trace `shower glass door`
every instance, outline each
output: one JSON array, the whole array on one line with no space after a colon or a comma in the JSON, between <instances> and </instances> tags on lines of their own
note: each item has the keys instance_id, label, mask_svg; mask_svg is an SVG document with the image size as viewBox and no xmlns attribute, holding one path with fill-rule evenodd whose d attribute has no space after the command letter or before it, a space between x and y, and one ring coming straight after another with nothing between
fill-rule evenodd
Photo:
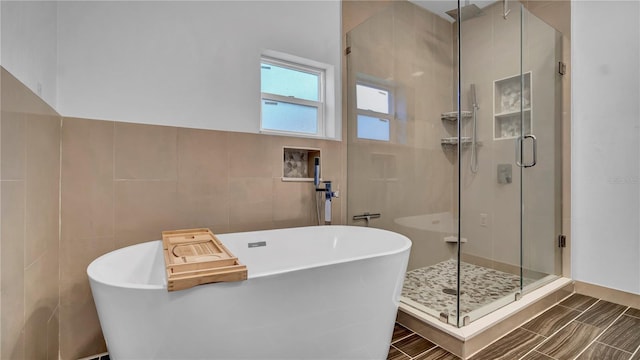
<instances>
[{"instance_id":1,"label":"shower glass door","mask_svg":"<svg viewBox=\"0 0 640 360\"><path fill-rule=\"evenodd\" d=\"M455 324L463 326L487 314L516 300L516 294L521 291L521 249L520 245L522 170L516 163L516 143L521 135L530 133L525 112L522 108L521 90L530 75L523 74L521 66L522 41L521 34L521 8L517 2L509 1L509 14L505 17L503 3L497 2L481 9L481 13L473 12L474 16L464 16L469 13L463 6L460 27L460 106L462 111L470 111L473 116L461 119L461 144L458 160L460 209L460 305Z\"/></svg>"},{"instance_id":2,"label":"shower glass door","mask_svg":"<svg viewBox=\"0 0 640 360\"><path fill-rule=\"evenodd\" d=\"M412 240L412 248L401 297L401 309L409 314L435 318L455 326L463 326L519 298L521 294L548 282L560 273L560 252L556 244L561 222L561 79L556 69L561 53L560 34L530 13L517 1L510 0L506 16L503 2L468 4L440 2L441 8L455 10L438 15L407 1L390 2L347 34L347 133L347 224L376 227L404 234Z\"/></svg>"},{"instance_id":3,"label":"shower glass door","mask_svg":"<svg viewBox=\"0 0 640 360\"><path fill-rule=\"evenodd\" d=\"M561 255L556 238L561 232L561 155L561 78L557 70L561 55L561 34L533 15L518 2L510 1L506 10L503 2L497 2L466 18L464 10L460 31L460 109L472 112L470 119L461 118L459 167L460 279L458 326L462 326L520 298L523 293L530 291L556 278L561 272Z\"/></svg>"}]
</instances>

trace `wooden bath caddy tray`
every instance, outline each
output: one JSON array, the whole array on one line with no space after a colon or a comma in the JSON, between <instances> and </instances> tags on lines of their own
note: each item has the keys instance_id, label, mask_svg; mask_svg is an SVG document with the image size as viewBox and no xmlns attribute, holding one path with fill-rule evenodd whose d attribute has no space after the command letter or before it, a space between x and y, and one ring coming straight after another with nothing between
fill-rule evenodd
<instances>
[{"instance_id":1,"label":"wooden bath caddy tray","mask_svg":"<svg viewBox=\"0 0 640 360\"><path fill-rule=\"evenodd\" d=\"M209 229L202 229L193 229L169 231L162 231L164 254L168 284L168 291L182 290L206 283L239 281L248 279L246 266L241 264L238 260L216 237Z\"/></svg>"}]
</instances>

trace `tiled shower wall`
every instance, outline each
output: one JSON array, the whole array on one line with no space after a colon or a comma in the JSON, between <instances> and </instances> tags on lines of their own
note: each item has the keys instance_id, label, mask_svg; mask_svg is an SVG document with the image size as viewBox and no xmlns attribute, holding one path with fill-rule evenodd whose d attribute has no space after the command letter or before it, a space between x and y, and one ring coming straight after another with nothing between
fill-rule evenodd
<instances>
[{"instance_id":1,"label":"tiled shower wall","mask_svg":"<svg viewBox=\"0 0 640 360\"><path fill-rule=\"evenodd\" d=\"M55 111L6 71L1 69L1 111L0 124L1 142L0 180L1 217L0 224L1 282L0 297L1 359L58 359L59 303L59 190L60 168L60 118Z\"/></svg>"},{"instance_id":2,"label":"tiled shower wall","mask_svg":"<svg viewBox=\"0 0 640 360\"><path fill-rule=\"evenodd\" d=\"M314 225L316 221L313 186L311 182L281 182L284 146L319 148L322 153L322 177L341 190L345 184L342 160L342 143L334 141L191 129L61 117L3 68L2 73L1 164L1 311L1 358L58 359L58 349L62 359L74 359L106 351L86 273L87 264L100 255L120 247L161 238L161 230L207 226L217 233ZM341 207L342 197L333 202L333 223L343 223Z\"/></svg>"},{"instance_id":3,"label":"tiled shower wall","mask_svg":"<svg viewBox=\"0 0 640 360\"><path fill-rule=\"evenodd\" d=\"M349 101L344 107L350 111L344 118L350 129L342 132L348 136L349 200L349 216L365 212L381 213L381 218L373 220L372 225L401 233L412 239L413 243L408 268L412 269L432 265L451 257L455 247L442 240L451 230L443 224L442 229L446 234L407 224L408 220L424 216L423 223L430 222L428 216L442 214L443 220L451 217L453 185L452 170L455 154L441 146L441 138L446 135L446 123L441 120L440 114L453 110L453 89L452 26L448 21L409 2L395 0L382 9L379 5L369 18L355 26L349 33L348 89L343 92ZM394 117L391 127L391 142L361 140L355 137L356 123L355 82L364 80L392 85L391 95ZM356 8L355 3L342 9ZM361 5L365 11L369 8Z\"/></svg>"}]
</instances>

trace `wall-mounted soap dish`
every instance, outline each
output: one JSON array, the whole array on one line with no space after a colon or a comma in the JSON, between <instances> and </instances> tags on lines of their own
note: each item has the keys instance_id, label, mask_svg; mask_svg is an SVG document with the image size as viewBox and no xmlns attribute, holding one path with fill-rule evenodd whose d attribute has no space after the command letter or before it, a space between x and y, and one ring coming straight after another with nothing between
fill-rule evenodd
<instances>
[{"instance_id":1,"label":"wall-mounted soap dish","mask_svg":"<svg viewBox=\"0 0 640 360\"><path fill-rule=\"evenodd\" d=\"M447 137L441 139L441 144L444 145L457 145L459 141L458 137ZM462 137L461 136L460 141L463 144L467 144L471 143L471 138L469 137Z\"/></svg>"},{"instance_id":2,"label":"wall-mounted soap dish","mask_svg":"<svg viewBox=\"0 0 640 360\"><path fill-rule=\"evenodd\" d=\"M441 118L442 120L453 121L457 121L458 116L458 112L457 111L454 111L450 112L446 112L441 114ZM472 112L470 111L461 111L461 118L463 119L467 119L472 117Z\"/></svg>"},{"instance_id":3,"label":"wall-mounted soap dish","mask_svg":"<svg viewBox=\"0 0 640 360\"><path fill-rule=\"evenodd\" d=\"M458 144L458 137L446 137L441 139L441 145L446 148L455 148ZM470 137L461 137L460 140L463 146L467 146L472 144L472 138ZM479 141L475 143L480 146L483 144Z\"/></svg>"},{"instance_id":4,"label":"wall-mounted soap dish","mask_svg":"<svg viewBox=\"0 0 640 360\"><path fill-rule=\"evenodd\" d=\"M450 236L444 237L444 242L449 243L457 243L458 241L458 237L454 235L452 236ZM460 238L460 242L462 243L466 243L467 242L467 238Z\"/></svg>"}]
</instances>

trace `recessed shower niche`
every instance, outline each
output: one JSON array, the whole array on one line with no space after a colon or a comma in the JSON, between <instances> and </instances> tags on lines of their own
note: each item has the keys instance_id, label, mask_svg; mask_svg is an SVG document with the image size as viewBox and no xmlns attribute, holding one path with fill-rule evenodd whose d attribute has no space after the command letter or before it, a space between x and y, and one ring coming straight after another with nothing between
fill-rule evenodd
<instances>
[{"instance_id":1,"label":"recessed shower niche","mask_svg":"<svg viewBox=\"0 0 640 360\"><path fill-rule=\"evenodd\" d=\"M527 72L522 74L494 81L494 140L508 139L512 139L520 136L520 132L521 124L520 122L522 110L522 125L524 134L530 134L532 130L531 115L532 108L531 85L531 72Z\"/></svg>"},{"instance_id":2,"label":"recessed shower niche","mask_svg":"<svg viewBox=\"0 0 640 360\"><path fill-rule=\"evenodd\" d=\"M283 166L282 181L308 181L310 182L314 180L314 172L315 158L319 159L320 169L319 177L321 177L321 149L292 147L285 146L283 149Z\"/></svg>"}]
</instances>

